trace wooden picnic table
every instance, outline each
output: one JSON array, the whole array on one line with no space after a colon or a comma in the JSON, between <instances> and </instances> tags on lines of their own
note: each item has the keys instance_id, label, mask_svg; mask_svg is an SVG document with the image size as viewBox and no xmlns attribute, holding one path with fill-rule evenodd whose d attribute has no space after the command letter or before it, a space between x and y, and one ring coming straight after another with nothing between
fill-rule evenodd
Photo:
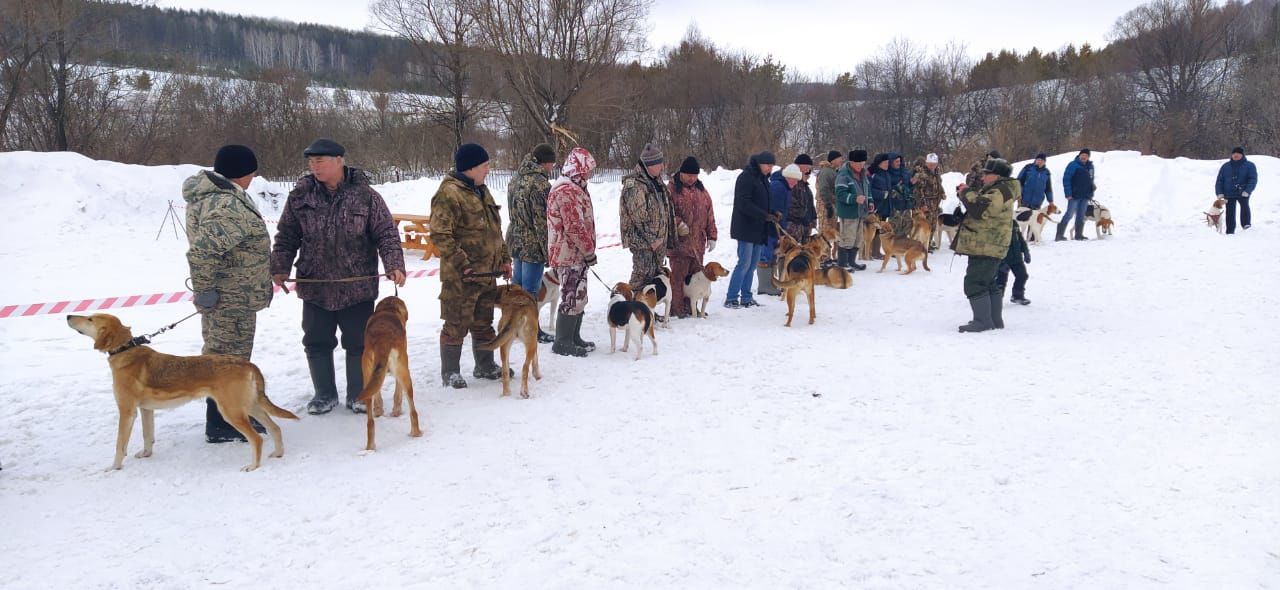
<instances>
[{"instance_id":1,"label":"wooden picnic table","mask_svg":"<svg viewBox=\"0 0 1280 590\"><path fill-rule=\"evenodd\" d=\"M402 247L407 250L424 250L423 260L428 260L434 255L439 255L430 239L430 216L426 215L392 213L393 219L402 236Z\"/></svg>"}]
</instances>

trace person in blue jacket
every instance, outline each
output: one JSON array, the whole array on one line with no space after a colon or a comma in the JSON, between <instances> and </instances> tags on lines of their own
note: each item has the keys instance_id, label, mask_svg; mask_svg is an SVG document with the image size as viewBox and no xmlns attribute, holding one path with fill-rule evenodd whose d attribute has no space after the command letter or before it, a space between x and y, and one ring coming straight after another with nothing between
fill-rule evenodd
<instances>
[{"instance_id":1,"label":"person in blue jacket","mask_svg":"<svg viewBox=\"0 0 1280 590\"><path fill-rule=\"evenodd\" d=\"M1240 208L1240 223L1242 228L1248 230L1251 226L1251 214L1249 199L1257 184L1257 170L1253 162L1248 161L1242 147L1235 147L1232 152L1230 159L1221 167L1216 180L1216 193L1219 199L1227 199L1226 220L1227 234L1234 234L1236 225L1236 209Z\"/></svg>"},{"instance_id":2,"label":"person in blue jacket","mask_svg":"<svg viewBox=\"0 0 1280 590\"><path fill-rule=\"evenodd\" d=\"M1017 179L1022 187L1021 206L1035 210L1039 210L1045 202L1053 203L1053 194L1051 180L1051 173L1047 167L1047 154L1039 153L1035 157L1033 162L1027 164L1019 173Z\"/></svg>"},{"instance_id":3,"label":"person in blue jacket","mask_svg":"<svg viewBox=\"0 0 1280 590\"><path fill-rule=\"evenodd\" d=\"M1086 147L1080 151L1076 159L1069 164L1063 176L1064 194L1068 201L1068 206L1057 229L1056 241L1066 241L1065 233L1068 223L1074 219L1075 240L1080 241L1087 240L1083 233L1087 208L1095 193L1096 189L1094 166L1090 160L1091 151Z\"/></svg>"},{"instance_id":4,"label":"person in blue jacket","mask_svg":"<svg viewBox=\"0 0 1280 590\"><path fill-rule=\"evenodd\" d=\"M882 153L876 155L871 166L870 198L871 206L871 212L876 214L882 220L888 220L891 214L890 195L898 179L897 173L890 169L891 159L891 154ZM877 233L872 241L871 251L869 255L871 259L876 260L882 259L879 234Z\"/></svg>"},{"instance_id":5,"label":"person in blue jacket","mask_svg":"<svg viewBox=\"0 0 1280 590\"><path fill-rule=\"evenodd\" d=\"M769 179L770 197L769 209L771 214L777 214L781 219L785 219L790 203L792 190L803 176L798 165L792 164L781 170L773 172ZM770 278L774 273L775 252L780 235L776 223L770 223L767 228L768 239L757 266L757 294L766 295L780 295L780 290L771 283Z\"/></svg>"}]
</instances>

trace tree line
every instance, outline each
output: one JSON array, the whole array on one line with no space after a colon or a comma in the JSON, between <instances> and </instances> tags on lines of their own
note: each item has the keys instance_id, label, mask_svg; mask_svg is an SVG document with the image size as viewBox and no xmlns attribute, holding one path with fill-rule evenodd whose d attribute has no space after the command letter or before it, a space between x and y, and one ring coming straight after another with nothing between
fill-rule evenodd
<instances>
[{"instance_id":1,"label":"tree line","mask_svg":"<svg viewBox=\"0 0 1280 590\"><path fill-rule=\"evenodd\" d=\"M902 37L830 80L810 79L770 57L727 51L692 28L676 46L646 55L644 23L650 18L651 0L375 0L370 9L378 34L231 16L82 0L0 0L0 150L73 150L97 158L144 164L206 163L217 146L233 141L255 146L267 174L288 175L301 169L300 149L316 136L339 137L359 164L385 173L439 173L448 167L453 149L463 141L481 141L507 167L539 141L588 147L603 163L627 167L646 142L657 141L672 158L692 153L707 167L740 168L749 154L767 148L785 156L859 147L917 155L937 151L956 169L994 147L1015 158L1078 149L1134 149L1167 156L1222 157L1235 145L1273 154L1280 146L1280 12L1276 0L1219 3L1208 0L1153 0L1119 18L1104 48L1068 45L1059 51L997 52L974 61L960 44L931 49Z\"/></svg>"}]
</instances>

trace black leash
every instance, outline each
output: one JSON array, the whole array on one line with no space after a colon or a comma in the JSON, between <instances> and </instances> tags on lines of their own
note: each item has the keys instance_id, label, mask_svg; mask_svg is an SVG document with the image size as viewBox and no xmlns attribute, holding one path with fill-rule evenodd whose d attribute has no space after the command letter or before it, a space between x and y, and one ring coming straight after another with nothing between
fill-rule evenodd
<instances>
[{"instance_id":1,"label":"black leash","mask_svg":"<svg viewBox=\"0 0 1280 590\"><path fill-rule=\"evenodd\" d=\"M172 329L178 325L195 316L200 314L199 309L189 315L171 324L162 327L158 330L149 334L135 337L127 343L119 348L108 352L109 356L113 356L139 346L152 343L150 338L164 333Z\"/></svg>"}]
</instances>

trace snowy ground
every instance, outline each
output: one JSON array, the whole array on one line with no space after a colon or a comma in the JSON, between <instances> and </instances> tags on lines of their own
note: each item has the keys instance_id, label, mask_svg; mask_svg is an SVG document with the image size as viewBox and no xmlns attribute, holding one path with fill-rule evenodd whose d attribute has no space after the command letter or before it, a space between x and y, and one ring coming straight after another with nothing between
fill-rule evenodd
<instances>
[{"instance_id":1,"label":"snowy ground","mask_svg":"<svg viewBox=\"0 0 1280 590\"><path fill-rule=\"evenodd\" d=\"M1277 331L1280 161L1263 157L1253 230L1227 239L1198 226L1218 163L1099 153L1100 198L1118 219L1114 239L1034 248L1028 308L1006 308L1006 331L967 337L954 332L969 312L960 291L965 259L934 255L931 274L858 273L850 291L819 290L817 324L784 329L781 304L732 312L715 305L710 320L684 320L659 333L660 356L607 355L603 286L593 282L585 334L605 348L584 360L545 354L531 400L499 399L500 384L476 383L461 392L438 387L438 281L418 278L401 291L410 305L410 347L426 436L410 440L406 417L379 421L379 452L363 456L364 418L341 411L284 425L286 456L245 475L246 446L203 444L203 405L193 404L158 416L156 455L109 474L116 420L105 359L57 315L0 320L0 517L0 588L439 587L1280 588L1280 526L1275 349ZM139 168L62 155L0 154L3 194L0 305L181 290L185 241L155 231L188 168ZM284 296L260 315L256 355L277 404L299 410L311 394L300 342L300 302ZM711 259L733 264L728 228L733 172L707 174L723 234ZM117 310L136 331L150 331L189 313L185 304ZM425 212L434 181L381 187L395 211ZM198 324L189 321L154 343L164 352L193 355L200 349ZM617 186L593 186L601 233L617 232ZM599 272L610 282L629 275L629 255L617 247L601 250ZM1070 155L1051 160L1056 180ZM411 270L435 266L409 255Z\"/></svg>"}]
</instances>

